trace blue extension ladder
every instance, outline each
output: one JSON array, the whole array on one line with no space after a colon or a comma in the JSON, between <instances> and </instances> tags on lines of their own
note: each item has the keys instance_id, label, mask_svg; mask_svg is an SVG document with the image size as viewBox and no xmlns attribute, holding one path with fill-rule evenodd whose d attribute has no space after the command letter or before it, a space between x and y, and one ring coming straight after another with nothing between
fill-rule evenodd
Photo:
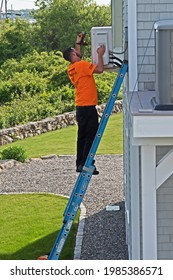
<instances>
[{"instance_id":1,"label":"blue extension ladder","mask_svg":"<svg viewBox=\"0 0 173 280\"><path fill-rule=\"evenodd\" d=\"M69 233L74 220L76 216L81 203L90 181L95 167L93 164L95 155L98 147L106 126L116 100L122 83L128 68L127 61L123 61L117 77L114 84L111 92L106 106L99 125L95 138L93 142L87 158L84 166L82 171L79 175L76 182L70 197L63 215L64 217L63 225L59 233L51 252L47 260L58 260L64 245Z\"/></svg>"}]
</instances>

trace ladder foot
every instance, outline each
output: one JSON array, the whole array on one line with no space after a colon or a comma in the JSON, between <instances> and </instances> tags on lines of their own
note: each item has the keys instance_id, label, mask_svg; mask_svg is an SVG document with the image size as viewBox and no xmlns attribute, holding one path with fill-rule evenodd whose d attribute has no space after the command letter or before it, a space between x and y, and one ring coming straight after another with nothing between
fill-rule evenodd
<instances>
[{"instance_id":1,"label":"ladder foot","mask_svg":"<svg viewBox=\"0 0 173 280\"><path fill-rule=\"evenodd\" d=\"M39 257L38 256L37 260L48 260L48 255L44 255Z\"/></svg>"}]
</instances>

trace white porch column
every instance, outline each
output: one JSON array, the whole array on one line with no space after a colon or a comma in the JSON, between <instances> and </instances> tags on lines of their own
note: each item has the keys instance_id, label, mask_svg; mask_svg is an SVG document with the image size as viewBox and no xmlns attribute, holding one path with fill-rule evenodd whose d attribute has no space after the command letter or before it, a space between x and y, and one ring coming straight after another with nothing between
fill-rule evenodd
<instances>
[{"instance_id":1,"label":"white porch column","mask_svg":"<svg viewBox=\"0 0 173 280\"><path fill-rule=\"evenodd\" d=\"M130 159L131 165L130 163L131 183L131 216L132 236L132 241L131 239L132 245L132 259L135 260L140 260L140 248L141 244L140 239L140 209L139 200L140 196L139 191L139 147L135 146L131 147L130 155Z\"/></svg>"},{"instance_id":2,"label":"white porch column","mask_svg":"<svg viewBox=\"0 0 173 280\"><path fill-rule=\"evenodd\" d=\"M142 237L143 243L142 241L143 246L142 251L143 257L141 258L145 260L152 259L157 259L157 228L156 205L156 146L141 146L141 185L142 191L141 195L142 205Z\"/></svg>"}]
</instances>

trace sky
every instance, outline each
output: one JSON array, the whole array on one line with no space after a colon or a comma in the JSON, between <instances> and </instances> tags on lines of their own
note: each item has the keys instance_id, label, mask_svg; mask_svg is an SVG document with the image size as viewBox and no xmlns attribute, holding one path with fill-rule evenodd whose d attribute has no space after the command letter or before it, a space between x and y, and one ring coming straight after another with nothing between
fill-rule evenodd
<instances>
[{"instance_id":1,"label":"sky","mask_svg":"<svg viewBox=\"0 0 173 280\"><path fill-rule=\"evenodd\" d=\"M7 5L8 5L8 9L12 9L11 8L16 10L23 9L31 9L35 8L34 2L36 1L33 0L8 0ZM99 5L106 4L104 5L110 4L110 1L112 0L95 0L98 5Z\"/></svg>"}]
</instances>

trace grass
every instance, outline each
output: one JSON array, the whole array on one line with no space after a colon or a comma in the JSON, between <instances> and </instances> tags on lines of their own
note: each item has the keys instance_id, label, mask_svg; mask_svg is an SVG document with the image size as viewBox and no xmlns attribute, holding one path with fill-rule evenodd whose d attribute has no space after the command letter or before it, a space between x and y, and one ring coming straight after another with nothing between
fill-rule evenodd
<instances>
[{"instance_id":1,"label":"grass","mask_svg":"<svg viewBox=\"0 0 173 280\"><path fill-rule=\"evenodd\" d=\"M122 132L123 126L123 117L122 113L119 113L111 115L109 120L102 138L99 146L97 154L122 154L123 152L123 130Z\"/></svg>"},{"instance_id":2,"label":"grass","mask_svg":"<svg viewBox=\"0 0 173 280\"><path fill-rule=\"evenodd\" d=\"M42 255L48 254L52 248L59 231L62 226L62 219L64 210L68 200L67 198L62 197L51 194L21 194L15 195L0 195L0 222L1 226L0 237L1 242L0 253L0 260L33 260ZM75 243L75 238L76 234L78 217L77 216L69 234L61 255L61 259L73 259L73 254Z\"/></svg>"},{"instance_id":3,"label":"grass","mask_svg":"<svg viewBox=\"0 0 173 280\"><path fill-rule=\"evenodd\" d=\"M6 145L0 147L1 152L5 147L10 146L19 146L23 147L26 151L29 158L52 154L61 155L76 155L76 144L77 126L69 126L69 127L58 130L30 138L29 138ZM121 113L111 115L109 120L102 138L98 149L97 154L122 154L123 147L122 134L122 113Z\"/></svg>"}]
</instances>

